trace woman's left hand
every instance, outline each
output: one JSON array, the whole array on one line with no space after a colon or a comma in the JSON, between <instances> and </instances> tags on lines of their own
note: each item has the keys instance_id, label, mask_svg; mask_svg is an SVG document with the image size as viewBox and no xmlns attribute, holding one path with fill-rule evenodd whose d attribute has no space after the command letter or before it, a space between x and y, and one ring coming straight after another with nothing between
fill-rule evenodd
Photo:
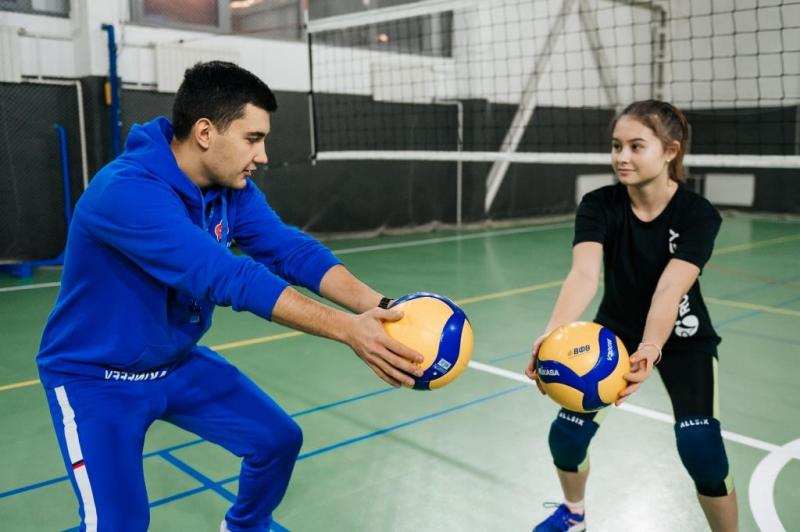
<instances>
[{"instance_id":1,"label":"woman's left hand","mask_svg":"<svg viewBox=\"0 0 800 532\"><path fill-rule=\"evenodd\" d=\"M646 380L652 373L656 363L660 357L660 353L657 347L653 344L641 345L634 354L630 356L631 371L623 376L629 384L620 394L615 404L617 406L621 405L630 395L637 391L642 382Z\"/></svg>"}]
</instances>

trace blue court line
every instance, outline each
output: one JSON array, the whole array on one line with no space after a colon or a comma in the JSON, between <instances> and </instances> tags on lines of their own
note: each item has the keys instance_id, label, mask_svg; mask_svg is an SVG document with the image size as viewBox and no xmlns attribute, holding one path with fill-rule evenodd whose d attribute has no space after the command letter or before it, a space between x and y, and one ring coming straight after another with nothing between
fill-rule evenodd
<instances>
[{"instance_id":1,"label":"blue court line","mask_svg":"<svg viewBox=\"0 0 800 532\"><path fill-rule=\"evenodd\" d=\"M467 402L458 404L451 407L422 416L408 420L352 438L347 439L336 443L301 454L297 459L300 461L369 439L409 426L448 414L452 412L470 407L529 387L528 385L519 385L480 397ZM216 482L197 472L195 473L204 479L204 485L187 491L175 494L151 504L153 506L175 501L210 489L216 491L215 488L238 480L239 474ZM182 466L174 464L182 470L186 468L191 469L187 464L181 462ZM388 390L395 390L394 387Z\"/></svg>"},{"instance_id":2,"label":"blue court line","mask_svg":"<svg viewBox=\"0 0 800 532\"><path fill-rule=\"evenodd\" d=\"M290 414L294 418L299 417L376 396L391 392L397 391L399 388L389 387L385 387L380 389L306 409ZM68 480L68 476L62 476L12 489L4 492L0 492L0 499L34 490ZM143 454L143 459L161 455L163 453L170 453L174 451L196 445L205 442L206 440L199 438L186 442L170 446ZM523 354L527 353L527 351L503 355L490 359L490 362L495 362ZM170 496L153 502L151 505L159 506L175 500L175 496Z\"/></svg>"},{"instance_id":3,"label":"blue court line","mask_svg":"<svg viewBox=\"0 0 800 532\"><path fill-rule=\"evenodd\" d=\"M392 387L388 387L348 398L299 411L291 416L298 417L337 406L398 390ZM0 499L30 491L67 480L67 476L63 476L17 488L4 492L0 492ZM144 454L143 458L155 456L202 443L204 439L198 439ZM159 506L199 492L209 488L198 488L189 492L176 494L152 503ZM721 328L730 323L762 313L758 311L749 311L741 315L715 324L715 328ZM504 355L490 359L490 362L496 362L524 355L529 351L525 350ZM778 307L800 300L800 295L779 303ZM239 476L219 482L227 484ZM744 291L739 291L740 294L746 291L753 291L752 287ZM768 284L762 284L760 288L771 286ZM729 294L722 297L730 297L736 294ZM302 455L300 459L306 456Z\"/></svg>"},{"instance_id":4,"label":"blue court line","mask_svg":"<svg viewBox=\"0 0 800 532\"><path fill-rule=\"evenodd\" d=\"M153 501L149 503L149 507L153 508L164 505L183 498L199 493L206 491L209 488L205 486L201 486L184 492L182 492L175 494Z\"/></svg>"},{"instance_id":5,"label":"blue court line","mask_svg":"<svg viewBox=\"0 0 800 532\"><path fill-rule=\"evenodd\" d=\"M236 496L220 484L214 481L186 463L168 452L162 452L157 455L172 465L193 478L203 485L188 491L192 495L207 490L213 491L227 500L232 503L236 501ZM281 531L289 532L285 527L273 520L270 527L270 531L280 532ZM167 497L172 500L178 500L177 496ZM165 504L164 499L161 499L159 505ZM156 504L150 504L151 509Z\"/></svg>"},{"instance_id":6,"label":"blue court line","mask_svg":"<svg viewBox=\"0 0 800 532\"><path fill-rule=\"evenodd\" d=\"M782 338L764 334L754 333L748 331L736 330L731 330L730 332L746 336L750 336L789 344L790 345L800 345L800 340L794 340ZM720 330L732 323L763 313L763 311L757 311L753 310L714 324L715 329ZM521 351L523 352L513 353L494 360L503 360L518 357L529 353L529 351ZM800 300L800 295L787 300L774 305L778 308L796 301Z\"/></svg>"},{"instance_id":7,"label":"blue court line","mask_svg":"<svg viewBox=\"0 0 800 532\"><path fill-rule=\"evenodd\" d=\"M443 416L452 412L466 408L527 388L527 385L520 385L480 397L467 402L458 404L448 408L402 422L359 436L341 441L300 455L298 461L329 452L339 448L347 446L431 419ZM158 455L165 459L179 469L201 482L204 485L151 502L150 507L159 506L209 490L222 494L219 490L224 490L228 495L222 495L227 499L231 492L221 487L225 484L238 480L238 475L215 482L176 458L167 452L161 451ZM276 523L275 531L287 530L284 528L277 528L280 524ZM395 388L388 388L387 391L398 390ZM362 396L375 395L376 394L362 394Z\"/></svg>"},{"instance_id":8,"label":"blue court line","mask_svg":"<svg viewBox=\"0 0 800 532\"><path fill-rule=\"evenodd\" d=\"M299 411L290 415L293 417L299 417L345 404L361 400L394 391L398 389L391 387L387 387L381 389L361 394L348 398L340 400ZM68 480L67 476L59 477L17 488L0 493L0 499L37 489ZM200 438L153 451L143 454L143 459L149 458L192 446L205 442L206 440ZM158 501L160 505L166 502Z\"/></svg>"},{"instance_id":9,"label":"blue court line","mask_svg":"<svg viewBox=\"0 0 800 532\"><path fill-rule=\"evenodd\" d=\"M297 417L324 410L397 390L391 386L337 401L299 411L290 416ZM27 492L61 482L66 481L68 477L62 476L6 491L0 493L0 499ZM144 454L142 458L148 458L165 452L169 452L203 443L204 439L197 439ZM761 311L749 311L736 317L714 324L715 328L720 329L729 324L761 313ZM529 352L526 350L502 355L489 360L491 362L496 362L521 356ZM182 498L181 494L177 494L156 502L160 505ZM775 306L782 306L800 300L800 295L782 302ZM722 297L732 297L735 293L723 295ZM762 284L760 288L771 286L768 284ZM786 280L789 281L800 276L796 276ZM753 291L752 287L745 291Z\"/></svg>"},{"instance_id":10,"label":"blue court line","mask_svg":"<svg viewBox=\"0 0 800 532\"><path fill-rule=\"evenodd\" d=\"M67 480L67 476L63 476L39 482L18 488L12 489L5 492L0 492L0 499L8 497L29 491L38 489L54 484L62 482Z\"/></svg>"},{"instance_id":11,"label":"blue court line","mask_svg":"<svg viewBox=\"0 0 800 532\"><path fill-rule=\"evenodd\" d=\"M794 345L800 344L800 341L793 340L767 335L738 330L732 330L731 332L738 334L752 336ZM713 326L717 329L722 329L731 323L757 315L762 314L764 311L746 311L738 316L719 322ZM491 359L490 362L497 362L518 357L530 353L530 350L523 351L512 353ZM800 300L800 295L778 303L775 307L781 307ZM729 295L727 294L720 297L726 298L732 297L734 294ZM800 276L790 278L792 279L800 279ZM782 282L790 282L790 280L785 280Z\"/></svg>"},{"instance_id":12,"label":"blue court line","mask_svg":"<svg viewBox=\"0 0 800 532\"><path fill-rule=\"evenodd\" d=\"M520 390L530 388L530 385L522 384L496 392L484 396L415 418L394 424L368 433L300 454L297 460L298 462L316 456L375 437L389 433L405 427L413 425L482 403ZM240 475L236 475L219 481L219 484L224 484L232 482L238 479Z\"/></svg>"},{"instance_id":13,"label":"blue court line","mask_svg":"<svg viewBox=\"0 0 800 532\"><path fill-rule=\"evenodd\" d=\"M491 359L488 361L494 363L517 357L528 354L531 354L532 350L528 349L526 350L520 351L512 353Z\"/></svg>"},{"instance_id":14,"label":"blue court line","mask_svg":"<svg viewBox=\"0 0 800 532\"><path fill-rule=\"evenodd\" d=\"M290 415L294 418L349 403L398 390L392 387L388 387L348 398L299 411ZM162 452L168 452L196 445L205 442L202 438L144 454L143 459L155 456ZM714 324L715 328L720 329L733 322L748 318L763 313L760 311L749 311L738 316ZM759 290L775 284L763 283L758 286L723 294L720 298L728 298ZM518 357L527 354L530 350L525 350L502 355L488 360L494 363ZM791 303L800 299L800 295L779 303L775 306L780 307ZM789 282L800 279L800 275L779 280L777 284ZM44 481L50 483L66 480L67 476L49 481ZM6 495L6 493L0 493L0 500Z\"/></svg>"},{"instance_id":15,"label":"blue court line","mask_svg":"<svg viewBox=\"0 0 800 532\"><path fill-rule=\"evenodd\" d=\"M270 532L289 532L289 530L273 520L270 526Z\"/></svg>"},{"instance_id":16,"label":"blue court line","mask_svg":"<svg viewBox=\"0 0 800 532\"><path fill-rule=\"evenodd\" d=\"M230 502L235 502L236 496L228 490L219 485L209 478L168 452L162 452L157 455L166 461L199 482L208 489L212 490Z\"/></svg>"},{"instance_id":17,"label":"blue court line","mask_svg":"<svg viewBox=\"0 0 800 532\"><path fill-rule=\"evenodd\" d=\"M412 425L435 418L509 394L530 387L526 384L522 384L463 403L435 412L426 415L402 422L380 429L374 431L364 435L352 438L299 455L298 461L329 452L342 447L347 446Z\"/></svg>"},{"instance_id":18,"label":"blue court line","mask_svg":"<svg viewBox=\"0 0 800 532\"><path fill-rule=\"evenodd\" d=\"M366 393L299 411L291 415L291 417L299 417L352 402L383 394L389 392L398 390L392 387L387 387ZM68 476L62 476L9 490L4 492L0 492L0 499L45 487L54 484L68 480ZM177 450L189 447L205 442L206 440L199 438L197 439L163 448L143 454L143 459L161 455L163 453L170 453ZM157 501L158 505L165 504L171 497Z\"/></svg>"},{"instance_id":19,"label":"blue court line","mask_svg":"<svg viewBox=\"0 0 800 532\"><path fill-rule=\"evenodd\" d=\"M358 401L368 398L399 390L399 388L387 387L347 398L313 407L290 414L291 418L296 418L316 412ZM170 452L199 444L207 441L199 437L198 439L178 444L158 450L143 454L143 458L147 458L158 455L163 452ZM527 353L529 351L522 351L500 356L489 360L489 362L496 362ZM0 499L4 496L0 493ZM61 480L67 479L62 477Z\"/></svg>"},{"instance_id":20,"label":"blue court line","mask_svg":"<svg viewBox=\"0 0 800 532\"><path fill-rule=\"evenodd\" d=\"M752 293L753 292L757 292L768 287L775 287L794 282L800 280L800 275L795 275L778 279L774 282L758 281L760 284L731 292L726 293L718 297L721 298L731 298Z\"/></svg>"},{"instance_id":21,"label":"blue court line","mask_svg":"<svg viewBox=\"0 0 800 532\"><path fill-rule=\"evenodd\" d=\"M142 459L159 455L177 468L201 482L202 486L163 498L150 503L150 507L156 507L211 489L230 501L233 494L221 486L238 479L238 475L230 478L215 482L173 456L168 452L203 443L203 438L144 454ZM497 393L404 422L335 444L302 454L298 457L298 461L331 451L346 446L433 418L482 402L526 388L526 385L521 385ZM310 408L290 415L294 418L315 412L397 390L397 388L389 387L342 400ZM0 499L41 488L67 480L66 475L0 493ZM793 276L773 283L763 282L758 285L724 295L721 297L732 297L759 290L769 286L779 285L799 279L800 276ZM720 328L732 322L760 314L762 311L751 311L740 316L718 323L715 327ZM496 362L524 355L529 351L525 350L493 358L489 362ZM782 306L800 300L800 296L781 302L776 306ZM277 523L274 523L276 532L289 532Z\"/></svg>"},{"instance_id":22,"label":"blue court line","mask_svg":"<svg viewBox=\"0 0 800 532\"><path fill-rule=\"evenodd\" d=\"M290 415L294 418L300 417L308 414L360 400L398 390L400 388L389 387L354 396L349 398L299 411Z\"/></svg>"},{"instance_id":23,"label":"blue court line","mask_svg":"<svg viewBox=\"0 0 800 532\"><path fill-rule=\"evenodd\" d=\"M388 392L396 391L396 388L388 387L382 389L376 390L337 401L332 402L313 407L290 414L291 417L295 418L299 417L345 404L365 399L371 397L384 394ZM199 444L207 441L199 438L190 441L153 451L143 454L143 458L148 458L153 456L157 456L164 452L170 452ZM4 495L0 493L0 499Z\"/></svg>"}]
</instances>

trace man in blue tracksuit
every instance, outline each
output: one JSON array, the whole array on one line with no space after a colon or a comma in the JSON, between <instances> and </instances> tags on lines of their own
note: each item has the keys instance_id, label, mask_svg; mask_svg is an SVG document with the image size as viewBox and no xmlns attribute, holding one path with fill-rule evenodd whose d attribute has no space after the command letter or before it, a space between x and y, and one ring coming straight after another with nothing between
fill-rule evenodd
<instances>
[{"instance_id":1,"label":"man in blue tracksuit","mask_svg":"<svg viewBox=\"0 0 800 532\"><path fill-rule=\"evenodd\" d=\"M220 445L242 458L238 496L221 525L222 531L268 530L271 516L285 492L302 440L300 428L266 393L220 355L196 343L209 328L215 305L248 311L269 320L348 344L380 378L391 384L411 386L422 356L386 336L380 322L399 319L402 313L384 308L388 300L350 274L329 250L308 235L282 222L249 177L258 164L267 163L265 141L276 102L271 90L254 75L228 62L199 63L187 71L174 103L172 124L164 117L132 128L123 154L99 171L78 203L70 226L60 293L45 329L37 361L64 461L79 503L81 530L142 531L149 525L149 510L143 475L142 452L146 430L157 419L167 421ZM349 314L301 295L288 285L301 285L353 311ZM228 249L232 241L249 256L236 256Z\"/></svg>"}]
</instances>

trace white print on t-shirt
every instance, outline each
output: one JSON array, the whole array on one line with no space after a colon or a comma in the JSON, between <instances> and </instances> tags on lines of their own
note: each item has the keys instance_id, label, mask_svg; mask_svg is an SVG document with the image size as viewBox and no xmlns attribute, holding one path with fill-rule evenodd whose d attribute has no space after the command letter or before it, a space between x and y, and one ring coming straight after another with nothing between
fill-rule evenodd
<instances>
[{"instance_id":1,"label":"white print on t-shirt","mask_svg":"<svg viewBox=\"0 0 800 532\"><path fill-rule=\"evenodd\" d=\"M670 254L674 254L677 247L677 238L681 235L669 227L669 242L668 246Z\"/></svg>"},{"instance_id":2,"label":"white print on t-shirt","mask_svg":"<svg viewBox=\"0 0 800 532\"><path fill-rule=\"evenodd\" d=\"M694 315L689 313L691 312L688 293L683 297L679 305L679 318L675 324L675 334L680 337L689 337L694 335L697 331L699 327L699 319Z\"/></svg>"}]
</instances>

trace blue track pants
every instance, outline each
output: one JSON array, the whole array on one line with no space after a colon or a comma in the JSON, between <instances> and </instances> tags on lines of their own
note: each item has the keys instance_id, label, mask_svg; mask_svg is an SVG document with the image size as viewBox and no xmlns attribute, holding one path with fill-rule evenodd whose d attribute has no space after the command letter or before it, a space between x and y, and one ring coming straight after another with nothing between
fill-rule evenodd
<instances>
[{"instance_id":1,"label":"blue track pants","mask_svg":"<svg viewBox=\"0 0 800 532\"><path fill-rule=\"evenodd\" d=\"M105 379L77 380L46 391L58 441L70 479L78 499L82 530L115 531L145 531L149 523L149 507L144 480L142 454L146 430L156 420L162 420L180 427L222 447L242 458L237 499L225 516L230 531L268 531L272 513L283 497L302 443L302 434L298 425L265 393L251 380L219 355L205 348L196 348L190 357L175 367L134 374L108 370Z\"/></svg>"}]
</instances>

